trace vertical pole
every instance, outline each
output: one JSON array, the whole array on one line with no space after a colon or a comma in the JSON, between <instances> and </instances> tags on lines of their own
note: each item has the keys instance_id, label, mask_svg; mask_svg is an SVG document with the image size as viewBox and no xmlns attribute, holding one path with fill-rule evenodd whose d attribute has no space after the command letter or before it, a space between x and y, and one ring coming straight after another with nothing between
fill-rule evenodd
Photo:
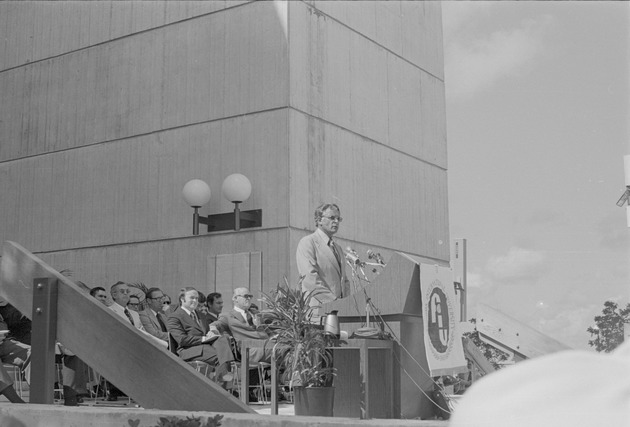
<instances>
[{"instance_id":1,"label":"vertical pole","mask_svg":"<svg viewBox=\"0 0 630 427\"><path fill-rule=\"evenodd\" d=\"M235 231L239 231L240 229L240 214L239 203L241 202L234 202L235 206L234 211L234 216L235 220L234 229Z\"/></svg>"},{"instance_id":2,"label":"vertical pole","mask_svg":"<svg viewBox=\"0 0 630 427\"><path fill-rule=\"evenodd\" d=\"M456 282L460 283L461 288L457 294L459 295L460 311L460 322L466 322L467 318L467 280L466 276L467 270L466 247L466 239L454 239L453 252L451 256L451 265Z\"/></svg>"},{"instance_id":3,"label":"vertical pole","mask_svg":"<svg viewBox=\"0 0 630 427\"><path fill-rule=\"evenodd\" d=\"M276 357L275 350L275 345L272 350L271 365L271 415L278 415L278 373ZM264 381L261 378L260 381Z\"/></svg>"},{"instance_id":4,"label":"vertical pole","mask_svg":"<svg viewBox=\"0 0 630 427\"><path fill-rule=\"evenodd\" d=\"M198 207L194 207L193 220L193 235L199 235L199 218Z\"/></svg>"},{"instance_id":5,"label":"vertical pole","mask_svg":"<svg viewBox=\"0 0 630 427\"><path fill-rule=\"evenodd\" d=\"M36 278L33 280L32 333L31 362L31 386L30 403L53 404L54 400L53 392L55 379L55 348L57 321L58 280L54 278Z\"/></svg>"},{"instance_id":6,"label":"vertical pole","mask_svg":"<svg viewBox=\"0 0 630 427\"><path fill-rule=\"evenodd\" d=\"M359 352L360 352L360 364L362 395L362 401L363 405L360 418L363 419L371 419L370 402L370 398L369 393L370 389L369 372L369 353L367 340L361 340Z\"/></svg>"}]
</instances>

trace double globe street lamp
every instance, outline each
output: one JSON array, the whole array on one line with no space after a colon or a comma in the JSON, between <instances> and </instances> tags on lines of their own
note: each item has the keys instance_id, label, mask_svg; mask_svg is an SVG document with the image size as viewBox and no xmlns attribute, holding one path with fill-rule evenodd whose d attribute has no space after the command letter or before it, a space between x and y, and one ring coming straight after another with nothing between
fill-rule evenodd
<instances>
[{"instance_id":1,"label":"double globe street lamp","mask_svg":"<svg viewBox=\"0 0 630 427\"><path fill-rule=\"evenodd\" d=\"M235 206L233 212L203 216L199 215L199 209L210 201L211 195L211 191L209 185L201 179L193 179L187 182L182 190L184 199L194 209L193 218L193 235L199 235L199 223L207 225L207 232L230 230L238 231L242 228L262 227L262 209L240 211L239 205L245 201L250 197L252 188L251 184L248 178L241 174L236 173L228 176L224 181L222 185L222 194Z\"/></svg>"}]
</instances>

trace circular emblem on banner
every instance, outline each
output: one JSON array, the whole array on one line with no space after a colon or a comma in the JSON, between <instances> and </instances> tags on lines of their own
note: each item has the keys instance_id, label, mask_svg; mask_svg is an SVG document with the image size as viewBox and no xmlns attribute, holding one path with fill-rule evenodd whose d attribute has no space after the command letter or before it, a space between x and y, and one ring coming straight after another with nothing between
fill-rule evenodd
<instances>
[{"instance_id":1,"label":"circular emblem on banner","mask_svg":"<svg viewBox=\"0 0 630 427\"><path fill-rule=\"evenodd\" d=\"M436 280L431 284L426 300L428 305L427 308L427 328L432 352L437 359L443 360L447 358L453 346L454 320L450 301L443 289L440 281Z\"/></svg>"}]
</instances>

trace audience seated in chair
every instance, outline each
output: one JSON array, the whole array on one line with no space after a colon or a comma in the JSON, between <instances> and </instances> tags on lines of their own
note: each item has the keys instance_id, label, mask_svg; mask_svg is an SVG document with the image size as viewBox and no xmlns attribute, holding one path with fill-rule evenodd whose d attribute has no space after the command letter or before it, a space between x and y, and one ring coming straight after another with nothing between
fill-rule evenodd
<instances>
[{"instance_id":1,"label":"audience seated in chair","mask_svg":"<svg viewBox=\"0 0 630 427\"><path fill-rule=\"evenodd\" d=\"M110 293L114 303L108 307L108 308L118 314L124 322L129 322L133 326L141 333L165 349L169 346L166 341L159 339L148 333L145 330L140 319L139 313L133 310L129 310L127 307L130 298L128 285L124 282L120 281L110 287ZM108 400L116 400L123 394L115 387L110 387L108 395Z\"/></svg>"},{"instance_id":2,"label":"audience seated in chair","mask_svg":"<svg viewBox=\"0 0 630 427\"><path fill-rule=\"evenodd\" d=\"M254 318L249 310L250 309L252 296L246 287L235 288L232 299L233 305L232 310L220 316L218 320L212 323L221 333L226 332L233 336L238 344L245 339L249 339L268 340L267 344L261 348L250 348L250 362L255 363L260 361L269 362L271 359L274 343L270 340L270 336L266 329L265 325L255 325Z\"/></svg>"},{"instance_id":3,"label":"audience seated in chair","mask_svg":"<svg viewBox=\"0 0 630 427\"><path fill-rule=\"evenodd\" d=\"M31 346L31 336L32 324L31 320L4 299L0 298L0 315L8 327L9 333L8 338L15 340L27 345Z\"/></svg>"},{"instance_id":4,"label":"audience seated in chair","mask_svg":"<svg viewBox=\"0 0 630 427\"><path fill-rule=\"evenodd\" d=\"M159 339L148 333L147 333L142 324L139 313L133 310L126 308L130 298L129 292L129 288L127 284L119 281L111 287L110 292L114 303L109 308L121 317L125 321L130 323L140 332L164 348L168 346L166 341Z\"/></svg>"},{"instance_id":5,"label":"audience seated in chair","mask_svg":"<svg viewBox=\"0 0 630 427\"><path fill-rule=\"evenodd\" d=\"M136 295L130 295L129 298L129 303L127 304L127 308L134 311L139 313L141 310L141 305L139 297Z\"/></svg>"},{"instance_id":6,"label":"audience seated in chair","mask_svg":"<svg viewBox=\"0 0 630 427\"><path fill-rule=\"evenodd\" d=\"M82 396L88 395L87 388L87 372L88 368L86 364L71 351L63 346L61 343L57 343L56 350L61 357L62 367L62 375L63 388L64 406L76 406L83 401Z\"/></svg>"},{"instance_id":7,"label":"audience seated in chair","mask_svg":"<svg viewBox=\"0 0 630 427\"><path fill-rule=\"evenodd\" d=\"M168 330L177 344L179 356L185 361L202 361L216 367L216 378L218 383L224 383L232 380L231 367L234 356L228 339L215 328L209 325L206 317L196 310L198 303L198 293L196 289L191 287L181 289L179 296L179 307L168 316L167 322Z\"/></svg>"},{"instance_id":8,"label":"audience seated in chair","mask_svg":"<svg viewBox=\"0 0 630 427\"><path fill-rule=\"evenodd\" d=\"M171 297L165 294L163 299L162 302L162 312L167 316L172 313L175 309L176 308L171 305Z\"/></svg>"},{"instance_id":9,"label":"audience seated in chair","mask_svg":"<svg viewBox=\"0 0 630 427\"><path fill-rule=\"evenodd\" d=\"M107 307L107 306L111 305L111 301L109 301L108 296L106 291L103 287L97 286L96 286L89 291L90 295Z\"/></svg>"},{"instance_id":10,"label":"audience seated in chair","mask_svg":"<svg viewBox=\"0 0 630 427\"><path fill-rule=\"evenodd\" d=\"M207 312L206 314L210 323L217 321L222 311L223 305L222 294L215 292L213 292L207 295L206 302Z\"/></svg>"},{"instance_id":11,"label":"audience seated in chair","mask_svg":"<svg viewBox=\"0 0 630 427\"><path fill-rule=\"evenodd\" d=\"M22 370L27 366L30 360L30 346L10 338L11 332L7 324L0 315L0 360L4 363L13 365ZM5 396L11 403L25 403L19 395L18 395L13 387L13 379L4 368L0 366L0 394Z\"/></svg>"},{"instance_id":12,"label":"audience seated in chair","mask_svg":"<svg viewBox=\"0 0 630 427\"><path fill-rule=\"evenodd\" d=\"M162 340L168 343L169 336L167 326L167 316L162 311L162 301L164 298L164 293L158 288L154 287L149 289L146 294L147 308L139 313L140 320L146 332L161 340Z\"/></svg>"}]
</instances>

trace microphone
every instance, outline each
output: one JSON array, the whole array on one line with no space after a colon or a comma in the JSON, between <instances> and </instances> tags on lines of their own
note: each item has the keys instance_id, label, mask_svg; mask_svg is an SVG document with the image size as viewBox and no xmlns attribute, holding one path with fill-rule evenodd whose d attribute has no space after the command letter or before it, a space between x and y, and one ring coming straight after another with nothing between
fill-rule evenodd
<instances>
[{"instance_id":1,"label":"microphone","mask_svg":"<svg viewBox=\"0 0 630 427\"><path fill-rule=\"evenodd\" d=\"M347 260L354 264L360 264L361 261L360 260L356 254L356 253L352 248L348 246L346 249L346 251L347 251L345 256Z\"/></svg>"}]
</instances>

